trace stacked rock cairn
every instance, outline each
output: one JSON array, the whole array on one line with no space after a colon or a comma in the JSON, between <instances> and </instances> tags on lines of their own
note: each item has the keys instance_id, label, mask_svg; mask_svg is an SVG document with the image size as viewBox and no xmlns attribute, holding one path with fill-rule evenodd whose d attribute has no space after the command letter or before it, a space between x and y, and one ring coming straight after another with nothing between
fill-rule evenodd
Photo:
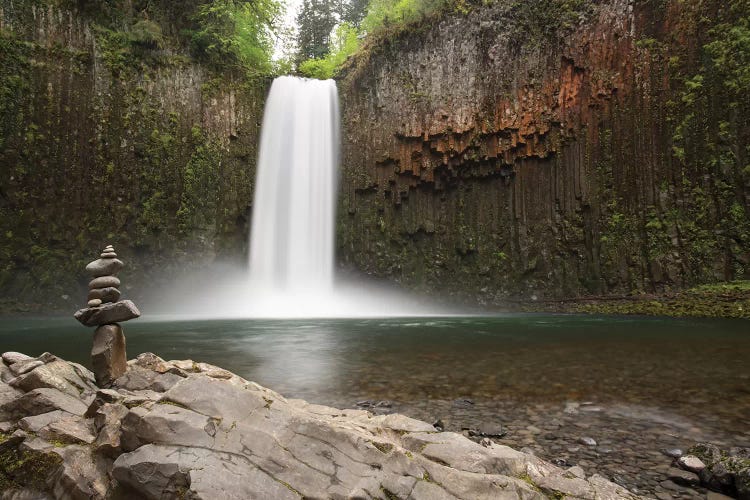
<instances>
[{"instance_id":1,"label":"stacked rock cairn","mask_svg":"<svg viewBox=\"0 0 750 500\"><path fill-rule=\"evenodd\" d=\"M127 361L125 339L120 323L140 316L140 312L131 300L120 300L121 293L119 289L120 281L116 276L125 265L118 258L112 245L108 245L97 259L86 266L87 273L94 279L90 280L87 307L77 311L73 316L86 327L97 327L93 337L92 360L93 369L97 383L101 387L108 387L127 370Z\"/></svg>"}]
</instances>

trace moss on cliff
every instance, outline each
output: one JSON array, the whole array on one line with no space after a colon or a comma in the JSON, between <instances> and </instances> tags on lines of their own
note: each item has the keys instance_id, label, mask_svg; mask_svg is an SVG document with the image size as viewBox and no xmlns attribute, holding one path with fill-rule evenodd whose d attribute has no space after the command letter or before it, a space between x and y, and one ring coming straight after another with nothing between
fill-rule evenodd
<instances>
[{"instance_id":1,"label":"moss on cliff","mask_svg":"<svg viewBox=\"0 0 750 500\"><path fill-rule=\"evenodd\" d=\"M0 34L0 163L3 173L0 183L0 284L0 296L6 304L44 302L49 307L73 307L68 298L86 283L82 265L106 242L114 243L124 258L138 256L129 262L127 281L138 290L155 267L168 272L221 257L240 258L245 249L257 133L268 80L204 65L194 57L188 41L180 33L191 16L173 16L163 9L169 2L149 4L147 24L127 10L116 12L76 4L2 2L3 30Z\"/></svg>"},{"instance_id":2,"label":"moss on cliff","mask_svg":"<svg viewBox=\"0 0 750 500\"><path fill-rule=\"evenodd\" d=\"M630 7L621 2L489 2L464 13L447 13L414 31L404 31L374 47L343 69L341 94L344 102L344 192L340 249L347 263L418 289L435 290L498 305L507 299L667 293L699 284L750 278L750 242L748 238L748 104L747 53L748 2L643 0Z\"/></svg>"}]
</instances>

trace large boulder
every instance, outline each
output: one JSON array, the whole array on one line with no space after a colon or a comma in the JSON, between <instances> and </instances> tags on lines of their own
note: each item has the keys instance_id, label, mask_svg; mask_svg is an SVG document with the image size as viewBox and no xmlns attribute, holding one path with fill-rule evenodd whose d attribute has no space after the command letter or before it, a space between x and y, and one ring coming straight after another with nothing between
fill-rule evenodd
<instances>
[{"instance_id":1,"label":"large boulder","mask_svg":"<svg viewBox=\"0 0 750 500\"><path fill-rule=\"evenodd\" d=\"M63 361L46 353L36 359L22 364L27 365L34 363L33 369L18 376L11 380L9 384L24 391L42 388L56 389L76 398L82 394L89 395L97 389L90 378L88 371L77 365Z\"/></svg>"}]
</instances>

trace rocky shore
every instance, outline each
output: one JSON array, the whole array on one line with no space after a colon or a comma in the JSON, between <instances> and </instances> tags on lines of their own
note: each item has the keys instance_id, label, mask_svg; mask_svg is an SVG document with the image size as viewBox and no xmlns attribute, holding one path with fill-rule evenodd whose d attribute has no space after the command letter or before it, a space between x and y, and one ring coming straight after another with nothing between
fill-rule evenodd
<instances>
[{"instance_id":1,"label":"rocky shore","mask_svg":"<svg viewBox=\"0 0 750 500\"><path fill-rule=\"evenodd\" d=\"M639 498L599 475L589 475L580 467L560 467L482 437L478 443L456 433L439 431L434 425L397 414L377 415L365 410L340 410L285 398L276 393L218 367L189 360L168 362L148 352L128 362L127 371L108 389L97 388L93 372L47 353L35 358L18 353L4 353L0 367L0 486L3 499L38 498L366 498L467 498L573 498L596 499Z\"/></svg>"}]
</instances>

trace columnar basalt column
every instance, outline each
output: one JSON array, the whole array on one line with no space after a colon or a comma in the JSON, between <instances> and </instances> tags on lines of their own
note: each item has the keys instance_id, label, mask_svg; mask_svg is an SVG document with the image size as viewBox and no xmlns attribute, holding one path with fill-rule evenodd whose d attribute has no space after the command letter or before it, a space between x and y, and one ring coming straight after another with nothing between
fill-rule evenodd
<instances>
[{"instance_id":1,"label":"columnar basalt column","mask_svg":"<svg viewBox=\"0 0 750 500\"><path fill-rule=\"evenodd\" d=\"M76 312L74 317L85 326L96 326L93 339L92 364L97 383L101 387L108 387L127 370L126 344L122 328L118 323L139 317L140 313L134 303L129 300L120 300L121 293L119 289L120 280L115 276L125 265L118 259L113 247L109 244L103 251L98 259L88 264L85 269L93 279L90 281L87 307Z\"/></svg>"}]
</instances>

